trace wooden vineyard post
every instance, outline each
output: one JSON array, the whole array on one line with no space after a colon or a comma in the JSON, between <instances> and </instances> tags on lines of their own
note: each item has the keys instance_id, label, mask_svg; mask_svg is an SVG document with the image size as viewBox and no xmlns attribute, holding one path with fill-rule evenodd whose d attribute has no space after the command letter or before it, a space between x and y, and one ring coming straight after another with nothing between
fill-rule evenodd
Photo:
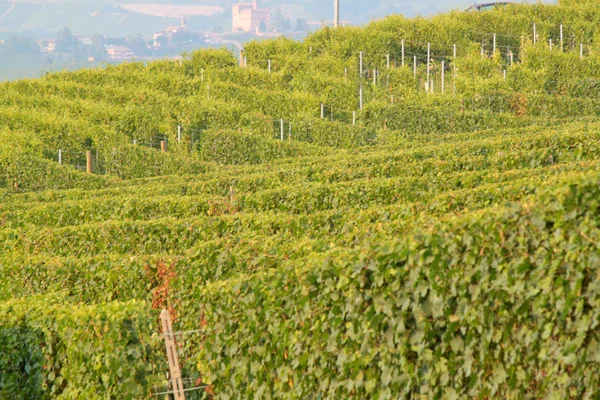
<instances>
[{"instance_id":1,"label":"wooden vineyard post","mask_svg":"<svg viewBox=\"0 0 600 400\"><path fill-rule=\"evenodd\" d=\"M92 172L92 153L89 149L86 153L86 173L91 174Z\"/></svg>"},{"instance_id":2,"label":"wooden vineyard post","mask_svg":"<svg viewBox=\"0 0 600 400\"><path fill-rule=\"evenodd\" d=\"M168 310L163 310L160 315L163 334L165 340L167 355L169 366L170 376L173 388L174 400L185 400L185 394L181 376L181 372L175 343L175 339L173 334L171 318Z\"/></svg>"},{"instance_id":3,"label":"wooden vineyard post","mask_svg":"<svg viewBox=\"0 0 600 400\"><path fill-rule=\"evenodd\" d=\"M62 164L62 150L59 149L58 152L58 163L61 164Z\"/></svg>"},{"instance_id":4,"label":"wooden vineyard post","mask_svg":"<svg viewBox=\"0 0 600 400\"><path fill-rule=\"evenodd\" d=\"M166 148L166 140L165 142L164 140L160 142L161 149L161 153L162 151L163 153L167 151Z\"/></svg>"},{"instance_id":5,"label":"wooden vineyard post","mask_svg":"<svg viewBox=\"0 0 600 400\"><path fill-rule=\"evenodd\" d=\"M403 68L405 65L405 48L404 39L402 39L401 46L401 64Z\"/></svg>"},{"instance_id":6,"label":"wooden vineyard post","mask_svg":"<svg viewBox=\"0 0 600 400\"><path fill-rule=\"evenodd\" d=\"M362 50L359 54L360 61L359 70L360 76L362 80L363 74L363 53Z\"/></svg>"},{"instance_id":7,"label":"wooden vineyard post","mask_svg":"<svg viewBox=\"0 0 600 400\"><path fill-rule=\"evenodd\" d=\"M445 92L445 61L442 61L441 64L441 93L444 94Z\"/></svg>"},{"instance_id":8,"label":"wooden vineyard post","mask_svg":"<svg viewBox=\"0 0 600 400\"><path fill-rule=\"evenodd\" d=\"M431 47L430 43L428 43L427 54L427 78L426 91L429 91L430 79L430 75L431 55Z\"/></svg>"}]
</instances>

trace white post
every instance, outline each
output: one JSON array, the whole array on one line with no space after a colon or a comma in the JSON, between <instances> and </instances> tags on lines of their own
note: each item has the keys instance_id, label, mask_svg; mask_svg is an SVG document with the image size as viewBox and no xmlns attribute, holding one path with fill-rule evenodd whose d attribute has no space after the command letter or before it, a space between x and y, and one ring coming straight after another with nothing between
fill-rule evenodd
<instances>
[{"instance_id":1,"label":"white post","mask_svg":"<svg viewBox=\"0 0 600 400\"><path fill-rule=\"evenodd\" d=\"M485 50L483 42L482 44L481 51L481 55L482 59L485 58Z\"/></svg>"},{"instance_id":2,"label":"white post","mask_svg":"<svg viewBox=\"0 0 600 400\"><path fill-rule=\"evenodd\" d=\"M344 74L346 80L347 78L348 68L346 67L344 71Z\"/></svg>"},{"instance_id":3,"label":"white post","mask_svg":"<svg viewBox=\"0 0 600 400\"><path fill-rule=\"evenodd\" d=\"M551 52L553 47L553 42L551 37L549 40L549 48Z\"/></svg>"},{"instance_id":4,"label":"white post","mask_svg":"<svg viewBox=\"0 0 600 400\"><path fill-rule=\"evenodd\" d=\"M414 56L414 75L416 78L417 74L417 56Z\"/></svg>"},{"instance_id":5,"label":"white post","mask_svg":"<svg viewBox=\"0 0 600 400\"><path fill-rule=\"evenodd\" d=\"M182 142L181 141L181 126L179 123L178 128L178 143Z\"/></svg>"},{"instance_id":6,"label":"white post","mask_svg":"<svg viewBox=\"0 0 600 400\"><path fill-rule=\"evenodd\" d=\"M165 341L171 381L172 383L175 400L185 400L185 395L184 388L181 376L181 372L177 353L177 349L173 332L171 318L169 313L167 310L163 310L160 315L162 326L162 331Z\"/></svg>"},{"instance_id":7,"label":"white post","mask_svg":"<svg viewBox=\"0 0 600 400\"><path fill-rule=\"evenodd\" d=\"M394 95L391 95L391 103L393 106L394 102Z\"/></svg>"},{"instance_id":8,"label":"white post","mask_svg":"<svg viewBox=\"0 0 600 400\"><path fill-rule=\"evenodd\" d=\"M563 28L563 24L560 24L560 41L561 51L564 51L564 41Z\"/></svg>"},{"instance_id":9,"label":"white post","mask_svg":"<svg viewBox=\"0 0 600 400\"><path fill-rule=\"evenodd\" d=\"M62 164L62 150L59 149L58 152L58 163L61 164Z\"/></svg>"},{"instance_id":10,"label":"white post","mask_svg":"<svg viewBox=\"0 0 600 400\"><path fill-rule=\"evenodd\" d=\"M493 55L495 55L496 49L497 48L496 43L497 43L496 40L496 35L494 32L493 37Z\"/></svg>"},{"instance_id":11,"label":"white post","mask_svg":"<svg viewBox=\"0 0 600 400\"><path fill-rule=\"evenodd\" d=\"M282 119L280 119L280 137L281 141L284 141L284 120Z\"/></svg>"},{"instance_id":12,"label":"white post","mask_svg":"<svg viewBox=\"0 0 600 400\"><path fill-rule=\"evenodd\" d=\"M363 87L361 82L360 86L359 95L359 106L360 106L359 110L362 111L363 109Z\"/></svg>"},{"instance_id":13,"label":"white post","mask_svg":"<svg viewBox=\"0 0 600 400\"><path fill-rule=\"evenodd\" d=\"M580 47L580 59L583 59L583 45L581 42Z\"/></svg>"},{"instance_id":14,"label":"white post","mask_svg":"<svg viewBox=\"0 0 600 400\"><path fill-rule=\"evenodd\" d=\"M403 68L405 64L405 50L404 39L402 39L401 44L401 64Z\"/></svg>"},{"instance_id":15,"label":"white post","mask_svg":"<svg viewBox=\"0 0 600 400\"><path fill-rule=\"evenodd\" d=\"M387 54L386 57L386 69L389 70L390 68L390 54Z\"/></svg>"},{"instance_id":16,"label":"white post","mask_svg":"<svg viewBox=\"0 0 600 400\"><path fill-rule=\"evenodd\" d=\"M268 73L271 74L271 60L268 60Z\"/></svg>"},{"instance_id":17,"label":"white post","mask_svg":"<svg viewBox=\"0 0 600 400\"><path fill-rule=\"evenodd\" d=\"M135 139L133 139L133 144L136 145L137 145L137 140Z\"/></svg>"},{"instance_id":18,"label":"white post","mask_svg":"<svg viewBox=\"0 0 600 400\"><path fill-rule=\"evenodd\" d=\"M339 26L339 0L334 0L334 28L338 28Z\"/></svg>"},{"instance_id":19,"label":"white post","mask_svg":"<svg viewBox=\"0 0 600 400\"><path fill-rule=\"evenodd\" d=\"M430 77L430 70L431 52L431 47L430 43L428 43L427 54L427 84L429 87Z\"/></svg>"},{"instance_id":20,"label":"white post","mask_svg":"<svg viewBox=\"0 0 600 400\"><path fill-rule=\"evenodd\" d=\"M510 65L513 66L514 62L514 54L511 50L510 52Z\"/></svg>"},{"instance_id":21,"label":"white post","mask_svg":"<svg viewBox=\"0 0 600 400\"><path fill-rule=\"evenodd\" d=\"M321 103L321 119L325 118L324 117L324 105L325 104Z\"/></svg>"},{"instance_id":22,"label":"white post","mask_svg":"<svg viewBox=\"0 0 600 400\"><path fill-rule=\"evenodd\" d=\"M362 80L363 72L363 53L361 50L360 55L360 65L359 70L361 78Z\"/></svg>"},{"instance_id":23,"label":"white post","mask_svg":"<svg viewBox=\"0 0 600 400\"><path fill-rule=\"evenodd\" d=\"M356 125L356 111L353 111L353 120L352 124L355 125Z\"/></svg>"},{"instance_id":24,"label":"white post","mask_svg":"<svg viewBox=\"0 0 600 400\"><path fill-rule=\"evenodd\" d=\"M455 43L453 46L453 91L455 95L456 93L456 86L457 70L456 66L457 52L457 46Z\"/></svg>"},{"instance_id":25,"label":"white post","mask_svg":"<svg viewBox=\"0 0 600 400\"><path fill-rule=\"evenodd\" d=\"M507 72L505 68L503 71L503 79L506 79L507 76Z\"/></svg>"},{"instance_id":26,"label":"white post","mask_svg":"<svg viewBox=\"0 0 600 400\"><path fill-rule=\"evenodd\" d=\"M373 72L373 84L376 85L377 85L377 69L374 69Z\"/></svg>"},{"instance_id":27,"label":"white post","mask_svg":"<svg viewBox=\"0 0 600 400\"><path fill-rule=\"evenodd\" d=\"M445 88L445 61L442 61L441 64L441 93L444 94Z\"/></svg>"},{"instance_id":28,"label":"white post","mask_svg":"<svg viewBox=\"0 0 600 400\"><path fill-rule=\"evenodd\" d=\"M537 24L533 23L533 44L535 45L537 42L537 34L536 25Z\"/></svg>"},{"instance_id":29,"label":"white post","mask_svg":"<svg viewBox=\"0 0 600 400\"><path fill-rule=\"evenodd\" d=\"M247 58L248 57L244 56L244 68L247 68Z\"/></svg>"}]
</instances>

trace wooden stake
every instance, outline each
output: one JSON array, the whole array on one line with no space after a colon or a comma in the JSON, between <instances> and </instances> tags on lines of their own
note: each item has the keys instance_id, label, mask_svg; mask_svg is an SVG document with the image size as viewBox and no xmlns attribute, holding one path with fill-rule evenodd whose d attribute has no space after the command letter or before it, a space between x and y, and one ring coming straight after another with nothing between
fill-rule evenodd
<instances>
[{"instance_id":1,"label":"wooden stake","mask_svg":"<svg viewBox=\"0 0 600 400\"><path fill-rule=\"evenodd\" d=\"M387 54L386 57L386 67L388 71L390 68L390 54Z\"/></svg>"},{"instance_id":2,"label":"wooden stake","mask_svg":"<svg viewBox=\"0 0 600 400\"><path fill-rule=\"evenodd\" d=\"M445 88L445 61L442 61L441 64L441 93L444 94Z\"/></svg>"},{"instance_id":3,"label":"wooden stake","mask_svg":"<svg viewBox=\"0 0 600 400\"><path fill-rule=\"evenodd\" d=\"M453 46L453 92L455 96L456 94L456 86L457 70L456 66L457 50L457 46L455 43Z\"/></svg>"},{"instance_id":4,"label":"wooden stake","mask_svg":"<svg viewBox=\"0 0 600 400\"><path fill-rule=\"evenodd\" d=\"M164 335L169 366L170 376L173 387L174 396L175 400L185 400L185 395L184 388L181 376L181 372L177 352L172 326L171 318L168 310L163 310L160 315L162 325L163 337Z\"/></svg>"},{"instance_id":5,"label":"wooden stake","mask_svg":"<svg viewBox=\"0 0 600 400\"><path fill-rule=\"evenodd\" d=\"M430 43L428 43L427 54L427 86L429 86L430 78L430 70L431 52L431 47Z\"/></svg>"},{"instance_id":6,"label":"wooden stake","mask_svg":"<svg viewBox=\"0 0 600 400\"><path fill-rule=\"evenodd\" d=\"M86 153L86 173L91 174L92 172L92 153L89 149Z\"/></svg>"},{"instance_id":7,"label":"wooden stake","mask_svg":"<svg viewBox=\"0 0 600 400\"><path fill-rule=\"evenodd\" d=\"M359 73L360 73L361 78L362 80L363 74L363 52L361 51L359 55L360 59Z\"/></svg>"},{"instance_id":8,"label":"wooden stake","mask_svg":"<svg viewBox=\"0 0 600 400\"><path fill-rule=\"evenodd\" d=\"M321 103L321 113L320 111L321 119L325 118L324 117L324 105L325 104Z\"/></svg>"},{"instance_id":9,"label":"wooden stake","mask_svg":"<svg viewBox=\"0 0 600 400\"><path fill-rule=\"evenodd\" d=\"M563 28L563 24L560 24L560 41L561 51L564 51L564 39Z\"/></svg>"},{"instance_id":10,"label":"wooden stake","mask_svg":"<svg viewBox=\"0 0 600 400\"><path fill-rule=\"evenodd\" d=\"M271 74L271 60L268 60L268 73Z\"/></svg>"},{"instance_id":11,"label":"wooden stake","mask_svg":"<svg viewBox=\"0 0 600 400\"><path fill-rule=\"evenodd\" d=\"M403 68L405 65L405 48L404 39L402 39L401 44L401 64Z\"/></svg>"},{"instance_id":12,"label":"wooden stake","mask_svg":"<svg viewBox=\"0 0 600 400\"><path fill-rule=\"evenodd\" d=\"M178 143L181 143L181 125L178 125Z\"/></svg>"},{"instance_id":13,"label":"wooden stake","mask_svg":"<svg viewBox=\"0 0 600 400\"><path fill-rule=\"evenodd\" d=\"M161 152L165 153L167 151L166 146L166 140L165 142L164 140L160 142L161 150Z\"/></svg>"},{"instance_id":14,"label":"wooden stake","mask_svg":"<svg viewBox=\"0 0 600 400\"><path fill-rule=\"evenodd\" d=\"M413 70L415 78L417 75L417 56L414 56L414 66Z\"/></svg>"},{"instance_id":15,"label":"wooden stake","mask_svg":"<svg viewBox=\"0 0 600 400\"><path fill-rule=\"evenodd\" d=\"M356 111L353 111L353 125L356 125Z\"/></svg>"},{"instance_id":16,"label":"wooden stake","mask_svg":"<svg viewBox=\"0 0 600 400\"><path fill-rule=\"evenodd\" d=\"M62 164L62 150L59 149L58 152L58 163L61 164Z\"/></svg>"},{"instance_id":17,"label":"wooden stake","mask_svg":"<svg viewBox=\"0 0 600 400\"><path fill-rule=\"evenodd\" d=\"M359 110L362 111L363 109L363 87L361 82L359 92L359 106L360 106Z\"/></svg>"},{"instance_id":18,"label":"wooden stake","mask_svg":"<svg viewBox=\"0 0 600 400\"><path fill-rule=\"evenodd\" d=\"M284 120L282 119L280 119L280 137L281 141L284 141Z\"/></svg>"}]
</instances>

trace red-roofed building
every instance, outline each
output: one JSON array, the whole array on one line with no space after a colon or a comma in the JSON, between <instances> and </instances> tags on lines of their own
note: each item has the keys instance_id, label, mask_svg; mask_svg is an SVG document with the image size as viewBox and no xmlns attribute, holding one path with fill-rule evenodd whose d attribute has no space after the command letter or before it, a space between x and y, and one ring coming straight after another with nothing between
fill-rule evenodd
<instances>
[{"instance_id":1,"label":"red-roofed building","mask_svg":"<svg viewBox=\"0 0 600 400\"><path fill-rule=\"evenodd\" d=\"M233 16L232 21L232 32L257 32L262 21L267 29L270 25L270 9L261 9L258 5L258 0L254 0L251 2L242 2L234 4L232 7Z\"/></svg>"}]
</instances>

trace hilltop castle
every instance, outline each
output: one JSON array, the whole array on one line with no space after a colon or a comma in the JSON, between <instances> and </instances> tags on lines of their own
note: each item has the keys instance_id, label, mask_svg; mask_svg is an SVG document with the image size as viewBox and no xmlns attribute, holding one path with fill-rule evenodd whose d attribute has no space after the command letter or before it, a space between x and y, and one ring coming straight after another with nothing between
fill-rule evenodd
<instances>
[{"instance_id":1,"label":"hilltop castle","mask_svg":"<svg viewBox=\"0 0 600 400\"><path fill-rule=\"evenodd\" d=\"M254 0L251 2L243 2L237 3L232 6L232 11L233 15L232 22L232 32L257 32L262 21L267 29L270 25L270 9L260 9L258 5L258 0Z\"/></svg>"}]
</instances>

